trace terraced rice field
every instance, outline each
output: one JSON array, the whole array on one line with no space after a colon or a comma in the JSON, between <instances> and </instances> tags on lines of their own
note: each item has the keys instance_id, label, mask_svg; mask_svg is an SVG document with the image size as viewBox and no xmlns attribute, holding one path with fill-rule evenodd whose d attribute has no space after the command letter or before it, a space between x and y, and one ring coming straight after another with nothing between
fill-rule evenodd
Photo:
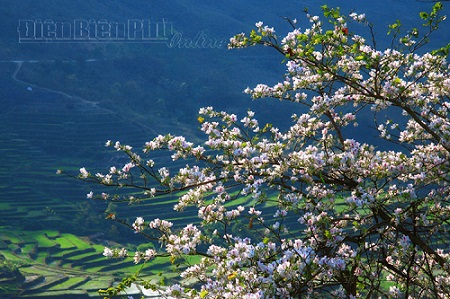
<instances>
[{"instance_id":1,"label":"terraced rice field","mask_svg":"<svg viewBox=\"0 0 450 299\"><path fill-rule=\"evenodd\" d=\"M3 233L0 239L0 252L7 259L17 265L24 278L13 295L0 288L0 296L10 298L57 298L75 296L79 298L85 298L98 297L98 290L112 286L125 272L129 274L135 273L142 265L133 265L131 259L123 260L109 260L102 256L103 246L93 244L90 240L77 237L71 234L61 234L57 231L13 232L8 232L8 228L0 227ZM141 270L142 278L158 281L165 276L160 273L171 266L168 258L158 258L154 264L148 264ZM12 283L11 279L1 278L0 284ZM129 294L137 294L140 290L136 288L129 291ZM120 268L120 274L116 270ZM168 275L165 279L171 279Z\"/></svg>"}]
</instances>

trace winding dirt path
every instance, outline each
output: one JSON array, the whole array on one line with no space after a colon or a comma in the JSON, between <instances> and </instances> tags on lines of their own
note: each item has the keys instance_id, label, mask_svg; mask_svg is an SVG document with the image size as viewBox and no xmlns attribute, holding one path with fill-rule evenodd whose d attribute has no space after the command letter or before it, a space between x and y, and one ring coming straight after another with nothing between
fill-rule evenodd
<instances>
[{"instance_id":1,"label":"winding dirt path","mask_svg":"<svg viewBox=\"0 0 450 299\"><path fill-rule=\"evenodd\" d=\"M78 96L74 96L64 92L57 90L45 87L40 86L21 80L17 78L17 75L20 71L24 63L25 62L36 63L39 61L25 61L20 60L16 61L11 61L17 64L17 66L15 70L12 75L12 79L16 81L17 82L27 85L30 87L34 88L38 88L49 92L61 95L68 98L77 100L81 101L85 105L99 108L98 106L98 102L95 102L87 100ZM109 112L114 112L109 110L107 110L109 109L101 108Z\"/></svg>"},{"instance_id":2,"label":"winding dirt path","mask_svg":"<svg viewBox=\"0 0 450 299\"><path fill-rule=\"evenodd\" d=\"M22 80L17 78L18 75L22 68L25 63L37 63L42 62L37 60L13 60L9 61L0 61L0 62L4 62L15 63L17 66L11 77L15 81L28 86L32 88L32 89L37 88L45 91L63 96L70 99L76 100L80 102L87 107L92 108L99 109L103 111L111 114L126 121L139 128L144 132L148 133L155 131L152 128L138 121L133 120L132 118L126 117L119 113L113 110L103 107L99 106L99 102L90 101L78 96L72 95L62 91L46 87L41 86L28 82ZM96 60L90 59L85 61L91 62Z\"/></svg>"}]
</instances>

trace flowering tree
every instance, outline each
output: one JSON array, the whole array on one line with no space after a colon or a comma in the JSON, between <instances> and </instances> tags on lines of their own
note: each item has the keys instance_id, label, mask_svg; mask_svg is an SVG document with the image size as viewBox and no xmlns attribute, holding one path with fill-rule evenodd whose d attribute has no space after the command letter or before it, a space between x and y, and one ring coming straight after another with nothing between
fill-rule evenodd
<instances>
[{"instance_id":1,"label":"flowering tree","mask_svg":"<svg viewBox=\"0 0 450 299\"><path fill-rule=\"evenodd\" d=\"M256 45L270 46L284 56L287 68L283 81L273 86L261 84L245 90L253 99L270 98L299 103L299 114L292 115L293 123L285 132L270 124L261 125L250 110L244 118L208 107L200 109L199 123L208 140L202 145L195 145L181 136L159 136L145 144L142 156L129 145L109 141L105 144L127 155L130 161L122 167L111 167L107 173L92 174L82 167L77 178L128 192L123 194L89 193L87 197L120 202L156 201L161 194L180 194L174 209L178 211L194 207L199 217L190 224L178 228L175 223L160 219L145 220L141 214L131 224L111 213L108 217L161 244L160 250L150 249L129 254L125 249L105 248L104 255L108 257L131 257L137 264L168 254L175 263L189 255L199 256L196 263L187 265L180 274L179 283L162 288L149 282L139 282L146 287L161 290L163 295L179 298L449 298L450 294L450 109L449 46L431 52L419 53L444 17L440 15L443 6L437 2L430 13L421 13L423 29L414 28L402 35L400 22L391 25L392 47L383 51L377 49L373 27L361 13L340 14L339 9L322 6L324 20L305 11L311 27L302 30L297 28L295 20L288 20L293 30L280 40L273 29L259 22L250 34L238 34L230 40L229 48L241 48ZM175 169L169 165L159 165L154 155L158 151L168 151L173 161L186 160L186 167ZM102 291L105 295L115 296L138 277L130 275L118 287ZM369 142L365 135L371 123L378 135ZM379 146L383 140L392 143L388 150ZM357 30L367 30L368 40L357 34ZM360 121L362 113L371 117Z\"/></svg>"}]
</instances>

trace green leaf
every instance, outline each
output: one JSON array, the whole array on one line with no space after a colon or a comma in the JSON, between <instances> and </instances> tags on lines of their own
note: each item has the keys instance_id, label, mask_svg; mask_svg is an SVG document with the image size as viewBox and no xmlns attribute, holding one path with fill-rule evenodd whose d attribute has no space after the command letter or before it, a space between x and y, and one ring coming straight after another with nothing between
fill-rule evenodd
<instances>
[{"instance_id":1,"label":"green leaf","mask_svg":"<svg viewBox=\"0 0 450 299\"><path fill-rule=\"evenodd\" d=\"M339 8L334 9L336 10L332 10L332 16L335 20L336 19L340 17L340 13Z\"/></svg>"},{"instance_id":2,"label":"green leaf","mask_svg":"<svg viewBox=\"0 0 450 299\"><path fill-rule=\"evenodd\" d=\"M427 20L429 16L428 13L424 12L420 12L419 14L421 19L426 20Z\"/></svg>"},{"instance_id":3,"label":"green leaf","mask_svg":"<svg viewBox=\"0 0 450 299\"><path fill-rule=\"evenodd\" d=\"M396 22L392 24L391 23L388 27L391 29L398 29L396 28L400 27L401 24L399 20L396 20Z\"/></svg>"},{"instance_id":4,"label":"green leaf","mask_svg":"<svg viewBox=\"0 0 450 299\"><path fill-rule=\"evenodd\" d=\"M200 293L200 298L204 298L208 295L208 291L206 290L202 290Z\"/></svg>"},{"instance_id":5,"label":"green leaf","mask_svg":"<svg viewBox=\"0 0 450 299\"><path fill-rule=\"evenodd\" d=\"M432 51L431 53L434 55L448 56L450 53L450 43L445 46L438 49Z\"/></svg>"},{"instance_id":6,"label":"green leaf","mask_svg":"<svg viewBox=\"0 0 450 299\"><path fill-rule=\"evenodd\" d=\"M303 42L308 40L308 36L305 34L298 34L296 37L299 42Z\"/></svg>"},{"instance_id":7,"label":"green leaf","mask_svg":"<svg viewBox=\"0 0 450 299\"><path fill-rule=\"evenodd\" d=\"M439 12L441 9L442 11L443 6L441 2L435 2L437 3L433 6L432 11L435 14Z\"/></svg>"},{"instance_id":8,"label":"green leaf","mask_svg":"<svg viewBox=\"0 0 450 299\"><path fill-rule=\"evenodd\" d=\"M162 277L159 282L160 287L161 286L165 286L166 285L165 278L166 277Z\"/></svg>"},{"instance_id":9,"label":"green leaf","mask_svg":"<svg viewBox=\"0 0 450 299\"><path fill-rule=\"evenodd\" d=\"M325 184L326 184L326 183L323 177L322 172L319 172L319 176L322 183Z\"/></svg>"},{"instance_id":10,"label":"green leaf","mask_svg":"<svg viewBox=\"0 0 450 299\"><path fill-rule=\"evenodd\" d=\"M388 31L388 35L391 34L392 31L394 31L398 33L400 29L401 25L401 22L398 20L396 20L396 22L392 24L388 25L388 26L390 30Z\"/></svg>"},{"instance_id":11,"label":"green leaf","mask_svg":"<svg viewBox=\"0 0 450 299\"><path fill-rule=\"evenodd\" d=\"M261 41L262 37L263 36L258 35L258 33L254 30L253 29L250 33L250 35L251 41L256 43L260 41Z\"/></svg>"}]
</instances>

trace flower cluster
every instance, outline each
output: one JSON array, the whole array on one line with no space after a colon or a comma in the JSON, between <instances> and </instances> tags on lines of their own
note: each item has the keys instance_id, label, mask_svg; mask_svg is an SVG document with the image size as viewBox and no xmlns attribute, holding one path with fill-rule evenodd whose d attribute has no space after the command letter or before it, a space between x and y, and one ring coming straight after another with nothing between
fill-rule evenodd
<instances>
[{"instance_id":1,"label":"flower cluster","mask_svg":"<svg viewBox=\"0 0 450 299\"><path fill-rule=\"evenodd\" d=\"M196 247L200 244L202 240L202 236L201 232L195 225L189 224L181 230L178 235L173 234L169 236L166 246L166 251L170 254L174 256L182 254L192 254L196 252Z\"/></svg>"},{"instance_id":2,"label":"flower cluster","mask_svg":"<svg viewBox=\"0 0 450 299\"><path fill-rule=\"evenodd\" d=\"M148 249L144 252L142 252L136 251L134 257L134 263L137 264L143 259L145 261L147 261L153 258L157 255L157 252L153 249Z\"/></svg>"},{"instance_id":3,"label":"flower cluster","mask_svg":"<svg viewBox=\"0 0 450 299\"><path fill-rule=\"evenodd\" d=\"M127 251L125 248L117 249L113 249L106 247L104 249L103 256L107 257L108 258L124 258L128 256Z\"/></svg>"}]
</instances>

